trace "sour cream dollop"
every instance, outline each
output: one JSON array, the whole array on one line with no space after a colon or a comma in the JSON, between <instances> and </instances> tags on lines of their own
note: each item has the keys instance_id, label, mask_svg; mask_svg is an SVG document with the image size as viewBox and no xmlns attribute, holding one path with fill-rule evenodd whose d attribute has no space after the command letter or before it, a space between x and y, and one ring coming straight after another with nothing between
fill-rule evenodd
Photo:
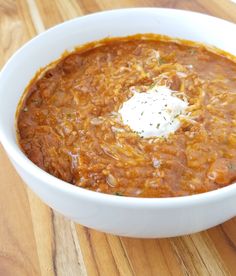
<instances>
[{"instance_id":1,"label":"sour cream dollop","mask_svg":"<svg viewBox=\"0 0 236 276\"><path fill-rule=\"evenodd\" d=\"M123 123L129 126L133 131L138 133L142 137L146 138L153 137L167 137L170 133L174 133L180 126L179 115L185 114L185 111L188 105L187 101L182 100L174 95L175 93L169 88L165 86L160 86L156 85L151 88L145 92L140 92L134 91L133 96L123 104L119 111L122 117Z\"/></svg>"}]
</instances>

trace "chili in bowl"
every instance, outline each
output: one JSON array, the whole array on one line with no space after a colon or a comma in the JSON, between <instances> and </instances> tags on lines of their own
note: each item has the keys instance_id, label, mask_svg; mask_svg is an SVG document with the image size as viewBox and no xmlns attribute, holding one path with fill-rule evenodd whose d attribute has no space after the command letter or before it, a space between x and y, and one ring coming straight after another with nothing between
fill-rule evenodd
<instances>
[{"instance_id":1,"label":"chili in bowl","mask_svg":"<svg viewBox=\"0 0 236 276\"><path fill-rule=\"evenodd\" d=\"M236 61L234 57L217 49L211 49L201 44L151 34L107 39L85 45L70 53L41 70L31 82L24 94L18 110L17 123L19 144L30 160L44 170L61 179L77 186L99 192L123 196L154 197L168 197L190 195L214 190L233 183L236 178Z\"/></svg>"}]
</instances>

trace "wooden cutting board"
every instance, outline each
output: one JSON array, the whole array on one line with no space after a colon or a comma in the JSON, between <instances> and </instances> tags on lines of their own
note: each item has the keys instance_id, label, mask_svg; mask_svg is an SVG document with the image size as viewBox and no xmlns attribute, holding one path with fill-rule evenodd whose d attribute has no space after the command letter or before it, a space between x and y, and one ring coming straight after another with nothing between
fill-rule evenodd
<instances>
[{"instance_id":1,"label":"wooden cutting board","mask_svg":"<svg viewBox=\"0 0 236 276\"><path fill-rule=\"evenodd\" d=\"M155 275L236 275L236 218L209 230L193 235L168 239L151 239L147 240L117 237L92 230L76 224L57 214L45 205L26 187L13 168L4 151L0 146L0 276L51 275L109 275L138 275L142 276ZM0 0L0 68L4 64L11 54L24 43L37 34L52 26L65 20L93 12L107 9L127 7L144 6L169 7L196 11L214 15L231 21L236 22L236 4L226 0L165 1L149 0L83 0L52 0Z\"/></svg>"}]
</instances>

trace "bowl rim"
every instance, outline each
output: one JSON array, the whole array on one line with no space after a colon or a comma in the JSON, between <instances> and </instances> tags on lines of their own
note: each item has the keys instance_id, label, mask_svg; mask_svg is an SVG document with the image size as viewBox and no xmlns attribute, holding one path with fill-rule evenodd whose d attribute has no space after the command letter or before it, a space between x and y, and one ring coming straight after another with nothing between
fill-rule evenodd
<instances>
[{"instance_id":1,"label":"bowl rim","mask_svg":"<svg viewBox=\"0 0 236 276\"><path fill-rule=\"evenodd\" d=\"M190 195L175 197L153 198L119 196L111 194L107 194L94 191L79 187L64 181L46 172L37 166L30 160L26 156L21 150L16 140L15 144L13 144L7 139L7 134L6 136L0 124L0 140L5 150L13 161L24 171L30 174L34 177L40 179L52 188L73 196L86 198L91 200L95 200L98 202L121 206L125 204L132 208L136 208L138 205L146 208L152 208L156 206L161 207L177 207L190 205L199 205L203 203L208 203L218 200L216 201L232 196L236 196L236 183L233 183L227 186L211 191L199 194ZM178 9L151 7L138 7L136 8L125 8L101 11L77 17L66 21L56 25L37 35L28 41L15 52L9 59L3 67L0 73L0 81L6 71L11 64L13 60L33 42L47 34L63 27L68 24L73 24L74 21L86 20L88 18L96 16L103 16L103 14L121 13L129 11L130 12L145 11L145 12L157 10L164 13L181 14L191 14L198 17L210 18L223 24L228 24L233 25L236 29L236 24L226 20L202 13ZM16 131L15 126L14 127L14 131Z\"/></svg>"}]
</instances>

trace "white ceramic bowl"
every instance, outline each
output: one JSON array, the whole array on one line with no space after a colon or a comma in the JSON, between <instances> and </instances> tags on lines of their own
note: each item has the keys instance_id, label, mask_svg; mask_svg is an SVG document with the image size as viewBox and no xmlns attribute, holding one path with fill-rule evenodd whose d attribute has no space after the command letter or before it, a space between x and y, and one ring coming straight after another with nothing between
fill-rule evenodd
<instances>
[{"instance_id":1,"label":"white ceramic bowl","mask_svg":"<svg viewBox=\"0 0 236 276\"><path fill-rule=\"evenodd\" d=\"M102 231L125 236L150 238L155 237L167 237L187 234L203 230L223 222L236 215L236 184L214 191L198 195L173 198L152 199L124 197L102 194L82 189L64 182L48 174L33 164L21 151L17 144L14 124L16 107L25 88L38 69L58 58L63 52L81 44L109 36L124 36L139 33L158 33L212 44L231 53L236 55L236 46L235 41L236 25L220 19L197 13L170 9L148 8L116 10L98 13L74 19L59 25L41 34L30 41L12 56L1 72L0 79L0 139L7 153L19 174L30 188L48 205L65 216L83 225Z\"/></svg>"}]
</instances>

